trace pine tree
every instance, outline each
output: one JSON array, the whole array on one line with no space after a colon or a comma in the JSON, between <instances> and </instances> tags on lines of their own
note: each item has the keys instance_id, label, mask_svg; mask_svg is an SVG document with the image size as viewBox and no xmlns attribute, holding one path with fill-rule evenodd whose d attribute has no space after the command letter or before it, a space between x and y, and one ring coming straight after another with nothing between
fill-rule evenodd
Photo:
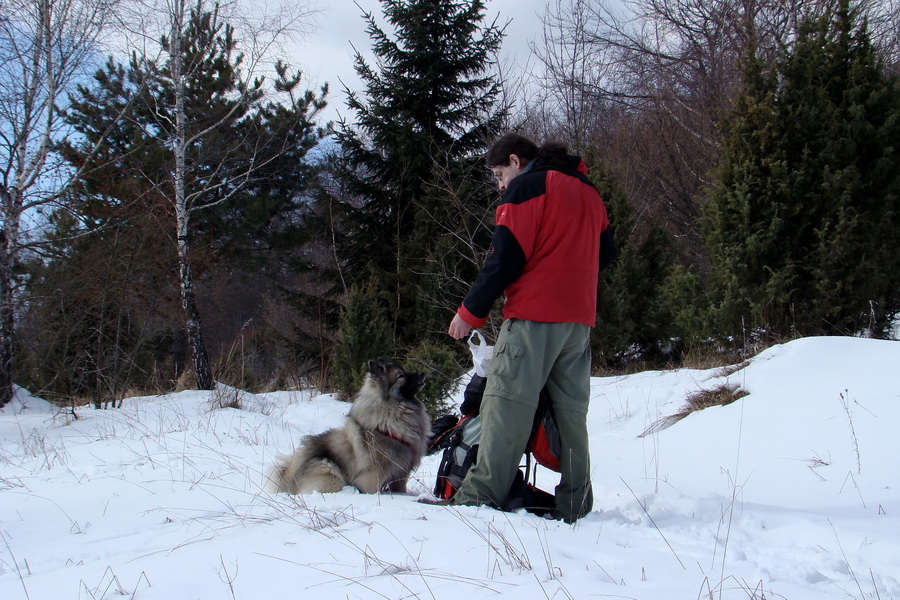
<instances>
[{"instance_id":1,"label":"pine tree","mask_svg":"<svg viewBox=\"0 0 900 600\"><path fill-rule=\"evenodd\" d=\"M47 398L67 402L77 399L90 399L96 407L120 401L128 390L141 389L162 371L158 353L171 333L170 318L177 313L172 305L162 301L166 289L174 289L164 269L160 269L158 246L160 235L149 216L131 225L111 225L105 236L86 234L70 213L59 211L50 216L53 230L41 259L31 261L29 271L29 303L23 319L26 329L21 343L24 384ZM171 353L171 339L166 345ZM167 308L169 319L164 318Z\"/></svg>"},{"instance_id":2,"label":"pine tree","mask_svg":"<svg viewBox=\"0 0 900 600\"><path fill-rule=\"evenodd\" d=\"M172 33L160 40L167 59L161 65L134 54L127 67L110 60L91 85L81 87L68 115L69 122L84 136L84 144L67 146L62 150L70 162L83 168L84 174L74 210L97 236L120 230L107 227L110 223L129 222L136 227L144 213L156 215L149 225L162 226L168 245L162 250L179 285L183 317L199 387L209 389L213 383L193 287L194 268L238 252L261 254L292 229L290 219L280 218L297 210L314 173L304 157L320 138L312 119L325 102L313 92L298 93L300 76L278 63L272 93L280 97L267 98L263 79L247 80L233 28L224 22L216 10L203 10L202 1L181 20L174 4ZM88 152L102 135L109 141L96 155ZM128 117L114 121L113 116L123 113Z\"/></svg>"},{"instance_id":3,"label":"pine tree","mask_svg":"<svg viewBox=\"0 0 900 600\"><path fill-rule=\"evenodd\" d=\"M371 66L357 53L356 70L366 87L362 95L348 92L347 105L356 116L352 124L341 122L337 136L343 161L342 177L354 201L346 204L346 242L341 252L351 274L376 273L379 287L389 298L394 337L399 348L409 349L427 337L438 339L462 295L461 288L449 288L456 275L471 281L476 267L462 267L467 241L486 244L490 229L469 235L478 228L472 223L490 210L491 186L479 156L500 115L491 115L499 87L486 72L503 36L496 24L485 26L483 0L381 0L384 16L395 31L393 38L382 29L371 13L364 15L378 67Z\"/></svg>"},{"instance_id":4,"label":"pine tree","mask_svg":"<svg viewBox=\"0 0 900 600\"><path fill-rule=\"evenodd\" d=\"M737 334L744 328L775 336L856 333L865 329L874 335L885 335L900 306L900 252L891 240L900 225L900 155L895 148L900 135L900 92L895 81L888 77L870 41L866 23L856 24L858 15L846 0L840 0L821 17L808 19L800 24L794 45L772 73L766 74L757 58L750 56L745 71L746 87L731 121L715 186L707 211L707 238L714 260L714 314L724 334Z\"/></svg>"}]
</instances>

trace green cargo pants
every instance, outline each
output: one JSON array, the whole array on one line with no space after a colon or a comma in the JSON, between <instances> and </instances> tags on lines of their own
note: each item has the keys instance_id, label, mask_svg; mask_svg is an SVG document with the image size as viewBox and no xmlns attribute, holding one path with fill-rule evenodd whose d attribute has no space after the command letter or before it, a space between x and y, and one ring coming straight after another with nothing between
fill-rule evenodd
<instances>
[{"instance_id":1,"label":"green cargo pants","mask_svg":"<svg viewBox=\"0 0 900 600\"><path fill-rule=\"evenodd\" d=\"M587 414L590 395L590 326L573 323L548 323L509 319L503 323L490 365L485 393L480 409L482 431L477 463L468 473L452 501L456 505L502 505L512 484L530 434L540 391L546 385L549 393L561 440L561 480L555 491L556 503L554 517L572 522L590 512L593 502L591 483Z\"/></svg>"}]
</instances>

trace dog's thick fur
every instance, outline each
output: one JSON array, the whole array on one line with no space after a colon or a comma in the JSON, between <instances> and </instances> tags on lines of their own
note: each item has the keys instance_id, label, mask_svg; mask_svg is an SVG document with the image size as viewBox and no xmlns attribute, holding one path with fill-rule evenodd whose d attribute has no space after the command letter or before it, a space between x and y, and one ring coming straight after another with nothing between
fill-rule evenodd
<instances>
[{"instance_id":1,"label":"dog's thick fur","mask_svg":"<svg viewBox=\"0 0 900 600\"><path fill-rule=\"evenodd\" d=\"M289 456L281 457L269 475L269 491L294 494L338 492L346 486L353 486L365 494L386 491L405 493L409 475L418 465L425 452L432 423L423 404L416 396L424 381L424 372L409 373L399 365L378 360L369 360L365 381L356 396L343 427L306 437L299 449Z\"/></svg>"}]
</instances>

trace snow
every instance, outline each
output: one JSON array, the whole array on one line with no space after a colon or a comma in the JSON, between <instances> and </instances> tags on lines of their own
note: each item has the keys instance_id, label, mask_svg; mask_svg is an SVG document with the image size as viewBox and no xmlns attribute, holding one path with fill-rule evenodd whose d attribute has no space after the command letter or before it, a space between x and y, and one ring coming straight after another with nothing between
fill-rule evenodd
<instances>
[{"instance_id":1,"label":"snow","mask_svg":"<svg viewBox=\"0 0 900 600\"><path fill-rule=\"evenodd\" d=\"M65 411L19 389L17 399L0 412L0 599L134 599L404 598L613 598L651 600L696 599L900 599L900 435L900 342L850 338L805 338L769 349L734 369L660 371L593 379L590 414L595 511L574 525L479 507L435 507L415 502L432 488L440 455L428 456L414 475L410 495L364 495L353 490L300 497L264 493L264 473L278 454L289 452L305 435L339 425L350 405L310 391L242 395L242 409L216 408L217 392L188 392L126 400L122 409ZM696 412L668 428L639 438L652 423L681 409L688 393L725 385L750 393L732 404ZM539 482L552 488L555 475L541 472Z\"/></svg>"}]
</instances>

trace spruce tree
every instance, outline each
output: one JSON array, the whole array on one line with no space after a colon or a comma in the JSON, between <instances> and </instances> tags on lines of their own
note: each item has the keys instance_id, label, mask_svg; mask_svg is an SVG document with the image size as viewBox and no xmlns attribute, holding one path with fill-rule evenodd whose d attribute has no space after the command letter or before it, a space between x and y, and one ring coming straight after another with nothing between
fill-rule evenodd
<instances>
[{"instance_id":1,"label":"spruce tree","mask_svg":"<svg viewBox=\"0 0 900 600\"><path fill-rule=\"evenodd\" d=\"M714 261L714 315L725 335L737 335L742 329L774 336L869 333L884 336L900 308L900 249L891 241L900 226L900 155L896 148L900 133L900 92L895 81L888 76L870 41L866 24L846 0L840 0L820 17L810 17L800 24L794 44L772 73L766 74L759 60L750 55L745 71L746 88L730 121L716 183L707 208L706 233Z\"/></svg>"},{"instance_id":2,"label":"spruce tree","mask_svg":"<svg viewBox=\"0 0 900 600\"><path fill-rule=\"evenodd\" d=\"M341 398L347 400L359 389L365 375L368 360L378 358L391 358L392 341L389 321L386 315L383 299L373 278L363 285L352 285L341 311L339 322L340 327L335 348L333 367L335 372L334 377Z\"/></svg>"},{"instance_id":3,"label":"spruce tree","mask_svg":"<svg viewBox=\"0 0 900 600\"><path fill-rule=\"evenodd\" d=\"M405 351L429 337L447 344L440 337L463 293L461 285L451 286L453 281L471 281L477 271L474 265L463 266L465 255L474 253L467 242L486 245L491 232L487 227L473 236L466 234L479 228L473 222L489 211L493 196L488 173L479 157L500 116L492 113L499 85L486 72L503 36L496 24L484 25L484 0L381 0L383 14L393 31L393 36L380 27L371 13L364 15L376 60L374 68L358 53L355 66L365 88L361 93L348 92L347 104L354 115L352 123L340 122L337 135L342 159L340 176L353 200L345 204L346 243L340 248L350 274L367 277L373 268L380 288L390 300L390 316L397 349Z\"/></svg>"}]
</instances>

